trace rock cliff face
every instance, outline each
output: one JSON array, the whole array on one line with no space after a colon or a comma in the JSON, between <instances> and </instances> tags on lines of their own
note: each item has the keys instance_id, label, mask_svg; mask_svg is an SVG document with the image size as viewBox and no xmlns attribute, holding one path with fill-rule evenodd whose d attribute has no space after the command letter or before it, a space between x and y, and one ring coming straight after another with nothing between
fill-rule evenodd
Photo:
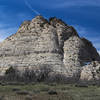
<instances>
[{"instance_id":1,"label":"rock cliff face","mask_svg":"<svg viewBox=\"0 0 100 100\"><path fill-rule=\"evenodd\" d=\"M87 67L89 69L87 64L92 62L95 61L100 61L100 57L96 50L93 46L92 43L84 38L79 37L78 33L76 31L73 27L68 25L61 20L54 17L49 19L49 21L45 19L41 16L37 16L31 21L27 21L23 22L19 29L16 33L9 37L1 43L0 44L0 74L3 75L7 69L11 67L15 67L19 69L20 70L22 70L26 68L35 69L40 69L41 65L49 65L54 73L59 73L64 75L69 78L80 78L80 74L82 79L86 78L84 74ZM88 80L88 75L86 77ZM91 64L91 68L93 67Z\"/></svg>"}]
</instances>

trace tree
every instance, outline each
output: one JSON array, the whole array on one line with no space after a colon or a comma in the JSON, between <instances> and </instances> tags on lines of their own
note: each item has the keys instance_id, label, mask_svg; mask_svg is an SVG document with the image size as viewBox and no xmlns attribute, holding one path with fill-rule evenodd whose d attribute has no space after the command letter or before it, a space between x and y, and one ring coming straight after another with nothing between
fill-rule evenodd
<instances>
[{"instance_id":1,"label":"tree","mask_svg":"<svg viewBox=\"0 0 100 100\"><path fill-rule=\"evenodd\" d=\"M11 67L10 68L6 70L5 75L7 81L12 81L17 80L18 76L17 71L15 68Z\"/></svg>"}]
</instances>

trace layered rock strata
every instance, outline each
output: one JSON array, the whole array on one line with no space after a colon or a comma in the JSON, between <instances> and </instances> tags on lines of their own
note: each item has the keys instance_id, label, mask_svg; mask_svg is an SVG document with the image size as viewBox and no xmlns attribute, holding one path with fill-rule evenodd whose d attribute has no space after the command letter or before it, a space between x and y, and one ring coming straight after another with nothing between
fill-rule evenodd
<instances>
[{"instance_id":1,"label":"layered rock strata","mask_svg":"<svg viewBox=\"0 0 100 100\"><path fill-rule=\"evenodd\" d=\"M73 27L68 25L61 20L54 17L49 19L49 21L42 17L42 16L38 16L30 21L24 21L16 33L6 39L1 43L0 44L0 75L4 75L5 71L9 68L12 67L17 68L22 71L23 69L28 68L36 69L40 69L41 65L49 65L54 73L58 73L63 74L67 77L73 78L74 77L80 78L80 74L81 75L81 79L85 79L91 78L87 75L85 78L84 74L86 69L88 65L88 63L90 63L94 61L100 61L100 57L96 50L93 46L91 42L84 38L81 38Z\"/></svg>"}]
</instances>

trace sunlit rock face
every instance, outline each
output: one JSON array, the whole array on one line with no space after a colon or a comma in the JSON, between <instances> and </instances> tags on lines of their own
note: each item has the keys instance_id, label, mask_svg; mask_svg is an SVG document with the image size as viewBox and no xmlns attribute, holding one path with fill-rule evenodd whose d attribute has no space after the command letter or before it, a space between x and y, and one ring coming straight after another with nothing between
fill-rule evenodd
<instances>
[{"instance_id":1,"label":"sunlit rock face","mask_svg":"<svg viewBox=\"0 0 100 100\"><path fill-rule=\"evenodd\" d=\"M96 50L93 46L92 43L84 38L81 38L73 27L68 25L61 20L54 17L49 19L49 21L41 16L37 16L31 21L24 21L16 33L4 40L0 45L0 74L3 75L8 68L13 67L17 68L22 71L23 70L26 68L34 69L38 69L42 66L40 65L49 65L54 73L59 73L64 75L69 78L75 79L78 78L79 80L81 74L84 74L84 72L82 72L83 68L83 66L87 66L86 64L91 62L94 61L100 61L100 57Z\"/></svg>"},{"instance_id":2,"label":"sunlit rock face","mask_svg":"<svg viewBox=\"0 0 100 100\"><path fill-rule=\"evenodd\" d=\"M85 81L89 81L93 82L100 81L100 61L98 62L99 61L94 61L89 64L83 67L81 72L80 79L80 80Z\"/></svg>"}]
</instances>

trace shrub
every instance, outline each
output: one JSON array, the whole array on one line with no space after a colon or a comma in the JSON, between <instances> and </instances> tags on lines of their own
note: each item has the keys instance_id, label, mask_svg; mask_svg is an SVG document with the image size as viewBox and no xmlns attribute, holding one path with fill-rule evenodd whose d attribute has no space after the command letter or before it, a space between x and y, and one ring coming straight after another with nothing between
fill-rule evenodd
<instances>
[{"instance_id":1,"label":"shrub","mask_svg":"<svg viewBox=\"0 0 100 100\"><path fill-rule=\"evenodd\" d=\"M13 88L12 91L17 92L15 91L20 91L20 89L18 88Z\"/></svg>"},{"instance_id":2,"label":"shrub","mask_svg":"<svg viewBox=\"0 0 100 100\"><path fill-rule=\"evenodd\" d=\"M57 95L57 92L54 90L49 90L48 93L50 95Z\"/></svg>"},{"instance_id":3,"label":"shrub","mask_svg":"<svg viewBox=\"0 0 100 100\"><path fill-rule=\"evenodd\" d=\"M79 83L74 85L76 86L74 87L83 87L88 88L88 85L83 83Z\"/></svg>"},{"instance_id":4,"label":"shrub","mask_svg":"<svg viewBox=\"0 0 100 100\"><path fill-rule=\"evenodd\" d=\"M46 65L42 65L42 67L41 65L39 69L34 69L36 70L32 69L26 68L23 74L22 73L22 78L25 83L27 80L28 84L30 82L43 82L47 80L49 76L49 74L51 71L51 70L50 66Z\"/></svg>"},{"instance_id":5,"label":"shrub","mask_svg":"<svg viewBox=\"0 0 100 100\"><path fill-rule=\"evenodd\" d=\"M49 77L49 73L52 72L51 67L47 65L42 65L40 68L39 75L38 73L37 80L39 82L46 81Z\"/></svg>"},{"instance_id":6,"label":"shrub","mask_svg":"<svg viewBox=\"0 0 100 100\"><path fill-rule=\"evenodd\" d=\"M26 67L25 71L22 76L23 76L23 79L26 83L26 79L28 83L29 82L32 81L30 82L35 81L36 81L36 74L35 70L32 70L31 68L31 70L27 68Z\"/></svg>"},{"instance_id":7,"label":"shrub","mask_svg":"<svg viewBox=\"0 0 100 100\"><path fill-rule=\"evenodd\" d=\"M16 71L15 70L13 67L10 67L10 68L6 70L5 75L15 74Z\"/></svg>"},{"instance_id":8,"label":"shrub","mask_svg":"<svg viewBox=\"0 0 100 100\"><path fill-rule=\"evenodd\" d=\"M17 92L16 93L16 94L21 95L28 95L30 93L27 91L19 91Z\"/></svg>"},{"instance_id":9,"label":"shrub","mask_svg":"<svg viewBox=\"0 0 100 100\"><path fill-rule=\"evenodd\" d=\"M6 70L5 75L5 80L8 81L13 81L18 79L19 77L18 70L12 67L10 67L10 68Z\"/></svg>"},{"instance_id":10,"label":"shrub","mask_svg":"<svg viewBox=\"0 0 100 100\"><path fill-rule=\"evenodd\" d=\"M67 78L66 76L60 73L56 74L55 73L51 75L50 76L47 81L50 83L52 82L55 83L66 83L68 79Z\"/></svg>"}]
</instances>

